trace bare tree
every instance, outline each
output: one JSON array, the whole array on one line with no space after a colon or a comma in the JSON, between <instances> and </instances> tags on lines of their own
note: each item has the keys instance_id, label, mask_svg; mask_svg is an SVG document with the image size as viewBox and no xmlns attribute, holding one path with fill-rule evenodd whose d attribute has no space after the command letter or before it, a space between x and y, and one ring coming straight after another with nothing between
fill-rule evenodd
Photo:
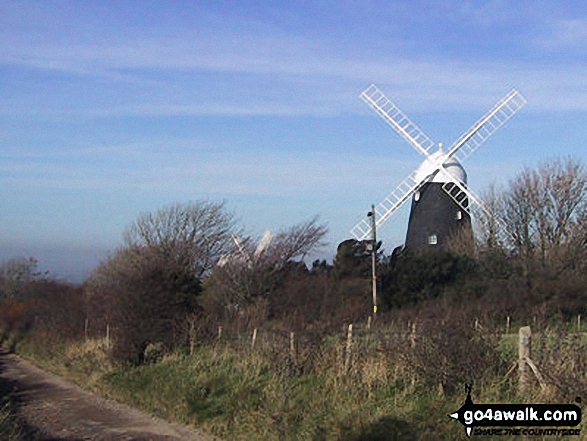
<instances>
[{"instance_id":1,"label":"bare tree","mask_svg":"<svg viewBox=\"0 0 587 441\"><path fill-rule=\"evenodd\" d=\"M536 221L536 215L540 201L543 195L537 173L529 169L525 169L521 174L509 182L509 188L502 195L502 201L506 222L509 229L513 232L515 239L515 247L522 259L527 264L533 254L536 244L535 238L538 233L538 225Z\"/></svg>"},{"instance_id":2,"label":"bare tree","mask_svg":"<svg viewBox=\"0 0 587 441\"><path fill-rule=\"evenodd\" d=\"M475 238L471 231L466 229L461 229L450 236L447 242L448 249L453 255L472 257L470 258L476 257L476 247ZM492 229L487 229L487 238L494 237L491 235Z\"/></svg>"},{"instance_id":3,"label":"bare tree","mask_svg":"<svg viewBox=\"0 0 587 441\"><path fill-rule=\"evenodd\" d=\"M0 264L0 301L20 301L29 294L33 282L40 279L43 274L37 270L37 260L32 257L27 258L16 258L10 259Z\"/></svg>"},{"instance_id":4,"label":"bare tree","mask_svg":"<svg viewBox=\"0 0 587 441\"><path fill-rule=\"evenodd\" d=\"M583 163L577 159L568 158L552 160L544 163L534 170L526 169L509 182L508 188L495 198L497 204L501 205L508 228L515 234L515 248L523 263L526 272L535 261L542 267L558 265L565 260L565 255L570 249L571 245L577 246L576 237L580 232L581 217L587 206L587 172Z\"/></svg>"},{"instance_id":5,"label":"bare tree","mask_svg":"<svg viewBox=\"0 0 587 441\"><path fill-rule=\"evenodd\" d=\"M307 221L297 224L279 233L275 237L268 245L260 257L259 261L256 265L265 267L269 267L273 270L277 270L283 267L287 262L298 259L302 260L311 252L317 248L324 245L323 239L327 232L326 226L318 223L318 218L315 217Z\"/></svg>"},{"instance_id":6,"label":"bare tree","mask_svg":"<svg viewBox=\"0 0 587 441\"><path fill-rule=\"evenodd\" d=\"M231 213L227 211L223 202L219 203L204 201L198 201L185 204L175 204L153 213L143 213L124 234L126 247L146 247L159 252L164 256L191 271L198 279L207 275L222 256L230 252L232 246L231 234L239 232L235 218Z\"/></svg>"},{"instance_id":7,"label":"bare tree","mask_svg":"<svg viewBox=\"0 0 587 441\"><path fill-rule=\"evenodd\" d=\"M584 277L587 272L587 206L584 206L576 217L576 221L572 223L569 229L569 237L561 247L562 249L560 259L563 267L575 272L576 274L580 274Z\"/></svg>"},{"instance_id":8,"label":"bare tree","mask_svg":"<svg viewBox=\"0 0 587 441\"><path fill-rule=\"evenodd\" d=\"M544 256L551 250L555 250L569 240L574 226L578 220L578 216L587 206L587 171L582 163L577 160L568 158L564 160L557 160L546 163L539 169L541 188L544 196L538 201L543 204L538 212L538 219L541 247Z\"/></svg>"},{"instance_id":9,"label":"bare tree","mask_svg":"<svg viewBox=\"0 0 587 441\"><path fill-rule=\"evenodd\" d=\"M201 291L201 282L221 257L231 249L231 234L237 230L234 217L226 211L223 203L200 201L187 204L176 204L153 213L142 214L125 233L125 246L100 265L88 279L85 284L92 322L108 323L115 333L114 353L117 358L137 363L142 360L144 350L150 343L162 343L168 347L184 343L187 337L178 327L199 308L197 298Z\"/></svg>"},{"instance_id":10,"label":"bare tree","mask_svg":"<svg viewBox=\"0 0 587 441\"><path fill-rule=\"evenodd\" d=\"M230 257L224 260L223 265L215 268L208 283L207 297L208 307L228 308L232 310L247 304L257 297L265 296L274 286L279 279L280 272L291 262L300 261L309 254L324 244L323 240L327 232L326 226L318 223L317 217L293 226L279 233L262 249L256 249L255 242L249 238L243 239L240 245L242 249L234 248Z\"/></svg>"},{"instance_id":11,"label":"bare tree","mask_svg":"<svg viewBox=\"0 0 587 441\"><path fill-rule=\"evenodd\" d=\"M500 230L504 227L501 220L497 216L504 213L504 206L502 194L502 190L492 184L483 193L484 206L487 210L480 210L472 220L475 226L475 235L473 238L474 244L473 248L477 248L481 250L489 250L499 248L507 248L508 243L504 243L499 239L505 235L500 234ZM508 230L507 235L512 234Z\"/></svg>"}]
</instances>

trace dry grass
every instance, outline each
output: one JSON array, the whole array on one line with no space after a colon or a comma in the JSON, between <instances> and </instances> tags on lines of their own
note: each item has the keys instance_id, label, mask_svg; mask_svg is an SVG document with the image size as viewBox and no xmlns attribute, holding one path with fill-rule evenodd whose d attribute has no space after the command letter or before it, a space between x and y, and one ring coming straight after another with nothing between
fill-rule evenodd
<instances>
[{"instance_id":1,"label":"dry grass","mask_svg":"<svg viewBox=\"0 0 587 441\"><path fill-rule=\"evenodd\" d=\"M159 362L137 367L112 367L103 340L89 340L60 347L44 357L79 383L168 419L197 426L225 439L237 440L310 439L324 440L431 439L454 439L462 436L462 427L445 416L461 406L465 396L462 383L470 377L474 383L473 395L476 402L504 402L569 401L561 385L573 383L575 388L585 387L587 380L575 372L584 372L585 361L574 349L578 343L574 337L545 332L546 343L539 366L551 386L547 392L537 390L524 396L518 395L515 375L505 376L515 357L516 339L469 329L470 325L440 324L420 327L435 336L419 335L414 346L407 330L388 326L368 331L358 326L354 330L349 363L347 353L346 328L329 335L308 334L296 337L295 354L291 353L288 333L259 330L255 347L251 348L249 331L242 338L224 333L222 341L200 342L190 356L179 353L166 354ZM451 380L452 387L438 388L438 383ZM534 344L539 348L540 340L536 337Z\"/></svg>"}]
</instances>

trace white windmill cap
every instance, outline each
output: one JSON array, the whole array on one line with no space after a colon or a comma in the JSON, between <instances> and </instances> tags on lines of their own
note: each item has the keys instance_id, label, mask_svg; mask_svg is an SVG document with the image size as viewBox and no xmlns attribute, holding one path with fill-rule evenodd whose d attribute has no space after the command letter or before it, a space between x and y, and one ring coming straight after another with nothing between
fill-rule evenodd
<instances>
[{"instance_id":1,"label":"white windmill cap","mask_svg":"<svg viewBox=\"0 0 587 441\"><path fill-rule=\"evenodd\" d=\"M453 156L447 160L443 164L445 170L450 174L453 179L450 179L449 183L450 182L457 180L465 184L467 183L467 175L463 167L456 157ZM441 173L438 173L433 180L433 182L446 182L447 180L445 175Z\"/></svg>"},{"instance_id":2,"label":"white windmill cap","mask_svg":"<svg viewBox=\"0 0 587 441\"><path fill-rule=\"evenodd\" d=\"M421 181L425 179L437 170L437 164L442 163L445 171L449 174L450 178L447 178L446 174L439 171L430 182L441 183L458 181L467 184L467 176L463 167L456 157L445 159L446 153L440 149L438 151L427 157L417 170L416 175L416 180Z\"/></svg>"}]
</instances>

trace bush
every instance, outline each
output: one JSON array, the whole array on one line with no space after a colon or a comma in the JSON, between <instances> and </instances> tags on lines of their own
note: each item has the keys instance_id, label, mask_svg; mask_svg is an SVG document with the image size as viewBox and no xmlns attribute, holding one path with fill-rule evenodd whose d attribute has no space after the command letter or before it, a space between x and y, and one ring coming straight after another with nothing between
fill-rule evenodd
<instances>
[{"instance_id":1,"label":"bush","mask_svg":"<svg viewBox=\"0 0 587 441\"><path fill-rule=\"evenodd\" d=\"M155 363L161 361L165 353L165 348L162 342L158 342L156 343L149 343L145 349L144 354L144 363Z\"/></svg>"},{"instance_id":2,"label":"bush","mask_svg":"<svg viewBox=\"0 0 587 441\"><path fill-rule=\"evenodd\" d=\"M113 344L112 355L116 361L138 364L144 361L145 350L150 343L160 342L168 348L187 344L188 335L179 331L189 315L198 309L197 297L201 290L200 282L193 274L183 270L177 263L156 252L145 248L131 248L120 251L96 270L86 287L92 303L101 303L101 309L94 312L104 314L112 332Z\"/></svg>"},{"instance_id":3,"label":"bush","mask_svg":"<svg viewBox=\"0 0 587 441\"><path fill-rule=\"evenodd\" d=\"M35 328L52 334L63 340L74 340L84 336L84 325L86 314L83 290L78 286L54 280L41 280L33 282L32 287L33 296L30 300L27 307L29 316L34 323Z\"/></svg>"},{"instance_id":4,"label":"bush","mask_svg":"<svg viewBox=\"0 0 587 441\"><path fill-rule=\"evenodd\" d=\"M428 322L419 323L416 328L416 334L410 344L405 346L403 356L410 370L420 384L428 389L438 387L444 392L450 394L465 384L478 383L493 376L504 369L505 365L498 352L499 340L498 336L479 330L475 330L472 323L465 323L457 319L452 319L440 322L436 320Z\"/></svg>"},{"instance_id":5,"label":"bush","mask_svg":"<svg viewBox=\"0 0 587 441\"><path fill-rule=\"evenodd\" d=\"M475 263L471 258L464 256L455 256L448 252L440 250L417 254L405 250L394 254L380 265L381 297L384 304L390 308L407 306L437 298L442 295L445 289L459 282L474 273Z\"/></svg>"}]
</instances>

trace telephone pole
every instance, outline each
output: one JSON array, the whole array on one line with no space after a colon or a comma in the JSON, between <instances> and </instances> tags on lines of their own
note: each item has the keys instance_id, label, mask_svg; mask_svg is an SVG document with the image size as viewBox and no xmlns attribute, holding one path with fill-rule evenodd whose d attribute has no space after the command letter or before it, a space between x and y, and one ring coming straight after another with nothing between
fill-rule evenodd
<instances>
[{"instance_id":1,"label":"telephone pole","mask_svg":"<svg viewBox=\"0 0 587 441\"><path fill-rule=\"evenodd\" d=\"M372 205L371 210L366 216L371 217L372 244L371 248L372 262L372 289L373 311L373 316L376 317L378 307L377 302L377 285L376 262L376 244L377 246L376 237L376 218L375 205Z\"/></svg>"}]
</instances>

